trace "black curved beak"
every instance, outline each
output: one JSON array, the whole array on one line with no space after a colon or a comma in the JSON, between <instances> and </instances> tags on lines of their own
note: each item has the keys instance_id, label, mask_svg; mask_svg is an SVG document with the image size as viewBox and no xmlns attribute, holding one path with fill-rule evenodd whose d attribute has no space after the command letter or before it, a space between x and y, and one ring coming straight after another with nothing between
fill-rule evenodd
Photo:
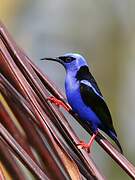
<instances>
[{"instance_id":1,"label":"black curved beak","mask_svg":"<svg viewBox=\"0 0 135 180\"><path fill-rule=\"evenodd\" d=\"M60 59L58 58L60 57L55 57L57 58L43 58L39 60L46 60L58 62L63 65L64 65L62 60Z\"/></svg>"}]
</instances>

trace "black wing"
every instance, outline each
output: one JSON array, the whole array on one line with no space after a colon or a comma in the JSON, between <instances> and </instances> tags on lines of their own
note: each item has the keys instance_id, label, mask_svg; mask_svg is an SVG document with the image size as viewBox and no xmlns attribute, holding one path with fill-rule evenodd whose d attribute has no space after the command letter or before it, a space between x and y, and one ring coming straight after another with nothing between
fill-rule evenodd
<instances>
[{"instance_id":1,"label":"black wing","mask_svg":"<svg viewBox=\"0 0 135 180\"><path fill-rule=\"evenodd\" d=\"M76 76L77 80L81 81L82 80L89 80L87 81L91 82L92 85L98 93L102 96L100 89L99 89L95 80L91 73L90 74L89 70L87 66L82 66L78 71Z\"/></svg>"},{"instance_id":2,"label":"black wing","mask_svg":"<svg viewBox=\"0 0 135 180\"><path fill-rule=\"evenodd\" d=\"M106 128L111 130L112 131L116 134L115 130L114 129L110 112L107 106L99 89L95 80L89 71L88 67L86 66L82 66L84 67L81 67L76 76L80 83L80 90L81 96L84 102L87 106L91 107L91 108L96 114L102 122Z\"/></svg>"}]
</instances>

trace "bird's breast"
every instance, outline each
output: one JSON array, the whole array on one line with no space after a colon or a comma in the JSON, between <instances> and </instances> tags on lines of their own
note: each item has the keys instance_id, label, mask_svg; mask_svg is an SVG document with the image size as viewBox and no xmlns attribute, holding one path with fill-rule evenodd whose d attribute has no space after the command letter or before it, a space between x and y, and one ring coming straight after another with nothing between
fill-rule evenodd
<instances>
[{"instance_id":1,"label":"bird's breast","mask_svg":"<svg viewBox=\"0 0 135 180\"><path fill-rule=\"evenodd\" d=\"M81 96L79 84L79 80L78 82L75 78L66 78L65 85L66 94L68 102L72 108L74 112L76 112L79 116L82 119L90 122L91 123L97 124L95 125L98 126L96 125L100 123L100 122L98 118L91 108L86 105L83 101L82 97Z\"/></svg>"},{"instance_id":2,"label":"bird's breast","mask_svg":"<svg viewBox=\"0 0 135 180\"><path fill-rule=\"evenodd\" d=\"M67 99L70 105L72 106L72 101L74 101L77 97L79 94L79 90L80 92L79 87L79 83L75 78L71 78L67 76L66 79L65 83L65 87Z\"/></svg>"},{"instance_id":3,"label":"bird's breast","mask_svg":"<svg viewBox=\"0 0 135 180\"><path fill-rule=\"evenodd\" d=\"M81 97L80 90L79 81L75 78L67 77L65 82L65 86L66 94L68 102L74 111L79 114L79 113L82 108L83 106L83 108L87 106L84 105L84 103Z\"/></svg>"}]
</instances>

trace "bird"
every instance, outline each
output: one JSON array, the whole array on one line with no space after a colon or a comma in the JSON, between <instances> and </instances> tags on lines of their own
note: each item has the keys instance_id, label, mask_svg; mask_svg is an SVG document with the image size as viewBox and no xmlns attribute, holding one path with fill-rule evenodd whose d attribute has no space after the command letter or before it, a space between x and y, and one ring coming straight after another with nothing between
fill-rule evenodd
<instances>
[{"instance_id":1,"label":"bird","mask_svg":"<svg viewBox=\"0 0 135 180\"><path fill-rule=\"evenodd\" d=\"M81 55L77 53L66 53L66 54L53 58L43 58L40 60L45 60L54 61L59 63L63 65L66 71L65 85L65 89L67 100L72 109L79 117L84 124L87 122L91 129L93 134L88 143L81 141L77 144L78 148L80 148L84 149L88 152L90 152L91 147L100 129L104 132L115 142L119 149L123 155L123 151L118 139L117 136L116 132L113 125L111 114L106 103L104 98L94 78L89 69L86 59ZM51 96L50 101L55 103L56 105L60 105L64 106L64 103L57 99ZM67 110L68 110L68 107L63 107Z\"/></svg>"}]
</instances>

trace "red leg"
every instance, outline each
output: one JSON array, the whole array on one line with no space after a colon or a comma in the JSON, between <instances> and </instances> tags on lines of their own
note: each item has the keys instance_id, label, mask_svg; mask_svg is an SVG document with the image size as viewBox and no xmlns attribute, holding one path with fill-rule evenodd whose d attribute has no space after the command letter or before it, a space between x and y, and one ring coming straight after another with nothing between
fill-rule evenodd
<instances>
[{"instance_id":1,"label":"red leg","mask_svg":"<svg viewBox=\"0 0 135 180\"><path fill-rule=\"evenodd\" d=\"M78 148L87 149L85 150L89 153L95 138L96 138L96 137L98 133L98 129L95 134L91 135L93 136L91 137L89 142L88 143L88 144L83 141L81 141L78 145L77 143Z\"/></svg>"},{"instance_id":2,"label":"red leg","mask_svg":"<svg viewBox=\"0 0 135 180\"><path fill-rule=\"evenodd\" d=\"M52 103L53 103L57 106L62 106L66 111L70 111L70 107L69 107L62 101L54 97L48 97L47 100L51 102Z\"/></svg>"}]
</instances>

